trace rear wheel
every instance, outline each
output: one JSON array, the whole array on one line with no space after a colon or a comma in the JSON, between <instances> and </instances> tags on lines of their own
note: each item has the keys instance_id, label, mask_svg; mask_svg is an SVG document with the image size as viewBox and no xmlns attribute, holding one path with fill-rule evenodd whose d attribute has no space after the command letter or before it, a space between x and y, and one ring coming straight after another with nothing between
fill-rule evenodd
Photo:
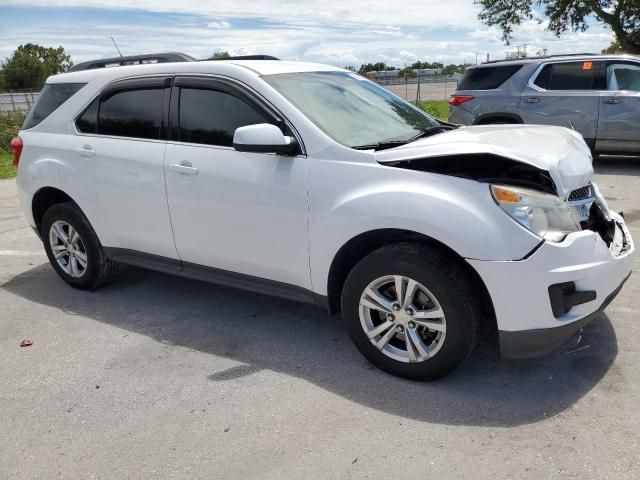
<instances>
[{"instance_id":1,"label":"rear wheel","mask_svg":"<svg viewBox=\"0 0 640 480\"><path fill-rule=\"evenodd\" d=\"M96 234L88 221L77 206L72 201L52 206L44 213L41 230L41 237L49 260L54 269L64 281L75 288L84 289L93 289L109 280L115 272L117 264L106 257Z\"/></svg>"},{"instance_id":2,"label":"rear wheel","mask_svg":"<svg viewBox=\"0 0 640 480\"><path fill-rule=\"evenodd\" d=\"M428 250L417 244L397 244L384 247L370 254L357 264L347 277L342 296L342 310L351 337L357 347L370 362L389 373L412 379L428 380L444 376L462 364L472 351L476 339L479 310L464 269L457 260L442 252Z\"/></svg>"}]
</instances>

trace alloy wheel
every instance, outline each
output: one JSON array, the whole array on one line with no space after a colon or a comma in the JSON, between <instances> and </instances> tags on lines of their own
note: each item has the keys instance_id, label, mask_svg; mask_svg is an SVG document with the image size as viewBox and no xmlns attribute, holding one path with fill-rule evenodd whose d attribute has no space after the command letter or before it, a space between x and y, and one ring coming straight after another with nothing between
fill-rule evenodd
<instances>
[{"instance_id":1,"label":"alloy wheel","mask_svg":"<svg viewBox=\"0 0 640 480\"><path fill-rule=\"evenodd\" d=\"M372 344L388 357L401 362L412 363L423 362L436 355L443 345L446 334L446 320L443 310L434 295L423 285L408 277L399 275L389 275L376 279L367 286L361 296L359 306L359 314L361 325Z\"/></svg>"}]
</instances>

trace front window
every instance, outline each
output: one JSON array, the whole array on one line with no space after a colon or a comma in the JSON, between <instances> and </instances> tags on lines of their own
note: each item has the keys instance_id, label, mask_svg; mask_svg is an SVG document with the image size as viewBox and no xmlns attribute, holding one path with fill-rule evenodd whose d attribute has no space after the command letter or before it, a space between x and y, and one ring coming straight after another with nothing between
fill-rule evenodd
<instances>
[{"instance_id":1,"label":"front window","mask_svg":"<svg viewBox=\"0 0 640 480\"><path fill-rule=\"evenodd\" d=\"M640 66L628 64L612 64L607 67L607 89L611 91L616 91L625 90L639 92L640 90Z\"/></svg>"},{"instance_id":2,"label":"front window","mask_svg":"<svg viewBox=\"0 0 640 480\"><path fill-rule=\"evenodd\" d=\"M435 127L440 130L440 123L419 109L381 87L353 73L345 72L306 72L269 75L261 77L305 114L314 124L339 143L354 148L394 143L406 143Z\"/></svg>"}]
</instances>

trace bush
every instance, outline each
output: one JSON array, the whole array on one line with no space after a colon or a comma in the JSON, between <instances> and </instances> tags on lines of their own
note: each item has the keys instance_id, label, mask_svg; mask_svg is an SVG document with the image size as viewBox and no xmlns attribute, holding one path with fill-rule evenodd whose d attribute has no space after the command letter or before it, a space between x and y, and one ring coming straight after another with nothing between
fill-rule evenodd
<instances>
[{"instance_id":1,"label":"bush","mask_svg":"<svg viewBox=\"0 0 640 480\"><path fill-rule=\"evenodd\" d=\"M26 115L22 112L0 112L0 150L11 154L10 145L11 139L16 136L24 121Z\"/></svg>"}]
</instances>

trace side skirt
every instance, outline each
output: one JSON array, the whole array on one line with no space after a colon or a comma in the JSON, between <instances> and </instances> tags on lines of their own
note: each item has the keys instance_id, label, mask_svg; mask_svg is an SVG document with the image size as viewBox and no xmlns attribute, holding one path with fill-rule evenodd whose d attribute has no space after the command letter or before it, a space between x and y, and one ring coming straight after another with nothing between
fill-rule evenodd
<instances>
[{"instance_id":1,"label":"side skirt","mask_svg":"<svg viewBox=\"0 0 640 480\"><path fill-rule=\"evenodd\" d=\"M285 283L200 265L169 258L121 248L104 247L105 255L115 261L147 269L226 286L315 305L328 309L328 298L305 288Z\"/></svg>"}]
</instances>

